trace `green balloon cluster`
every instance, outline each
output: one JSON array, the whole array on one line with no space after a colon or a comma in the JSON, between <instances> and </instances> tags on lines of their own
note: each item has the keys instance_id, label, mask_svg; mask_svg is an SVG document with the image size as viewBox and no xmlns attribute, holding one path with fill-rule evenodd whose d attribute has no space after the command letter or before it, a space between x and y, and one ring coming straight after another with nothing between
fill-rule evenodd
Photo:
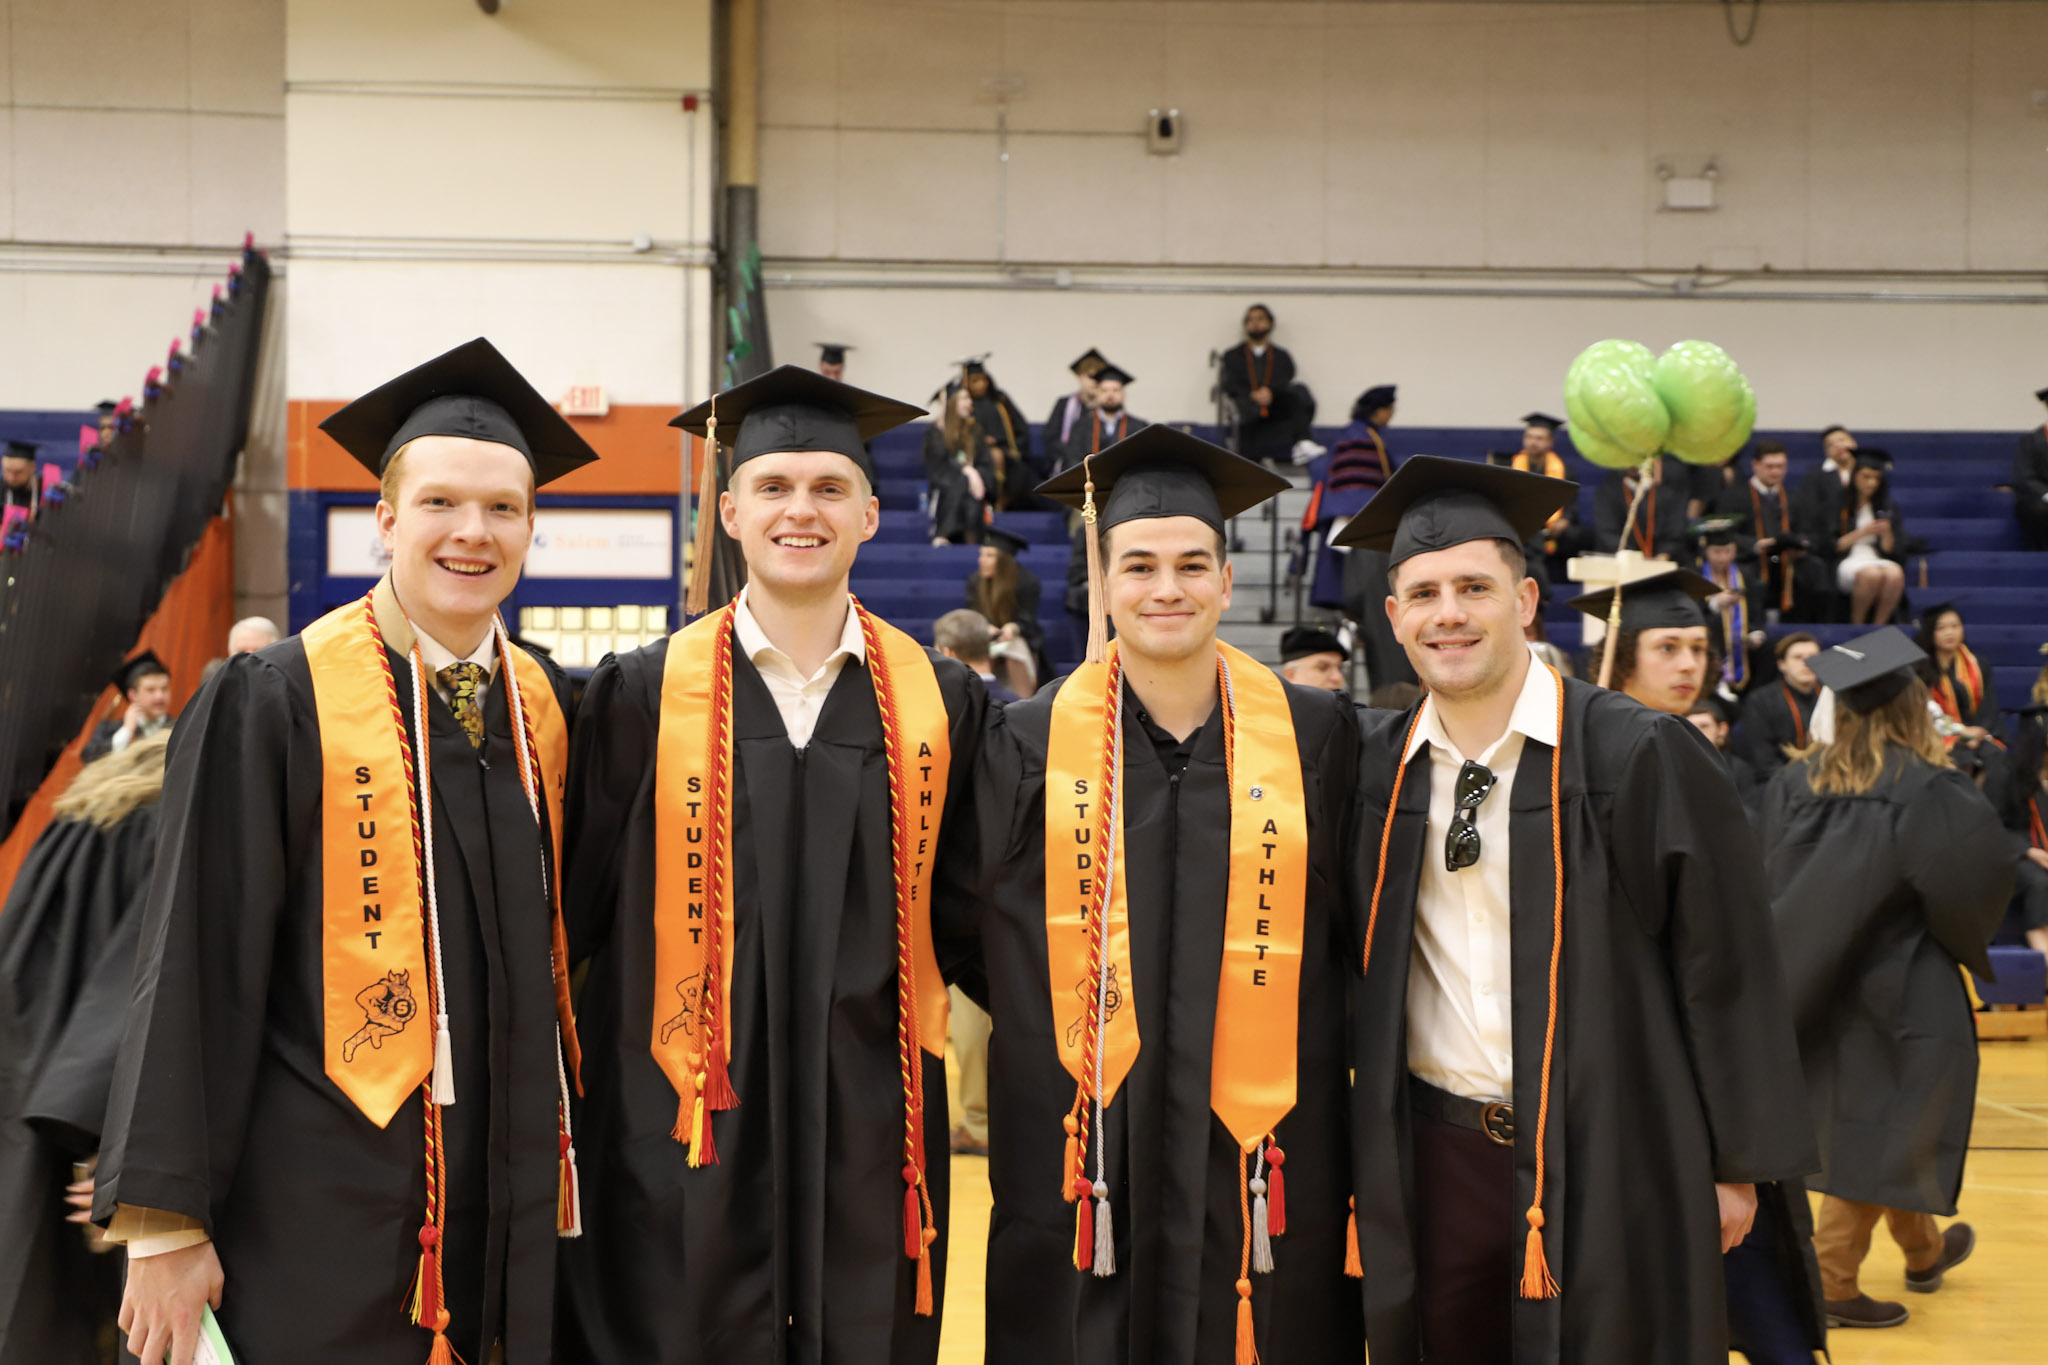
<instances>
[{"instance_id":1,"label":"green balloon cluster","mask_svg":"<svg viewBox=\"0 0 2048 1365\"><path fill-rule=\"evenodd\" d=\"M1609 339L1589 347L1575 359L1566 377L1565 399L1571 442L1587 460L1607 468L1632 469L1666 450L1691 464L1718 465L1738 450L1749 437L1756 417L1754 391L1731 358L1720 347L1701 341L1679 342L1659 357L1638 343Z\"/></svg>"}]
</instances>

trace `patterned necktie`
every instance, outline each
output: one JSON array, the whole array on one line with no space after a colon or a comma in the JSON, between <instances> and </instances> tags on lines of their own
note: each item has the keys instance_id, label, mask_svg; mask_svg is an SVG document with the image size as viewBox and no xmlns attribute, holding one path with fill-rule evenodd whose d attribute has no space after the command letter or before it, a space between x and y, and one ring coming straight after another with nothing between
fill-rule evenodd
<instances>
[{"instance_id":1,"label":"patterned necktie","mask_svg":"<svg viewBox=\"0 0 2048 1365\"><path fill-rule=\"evenodd\" d=\"M438 670L438 679L448 691L451 709L473 748L481 750L484 738L484 718L479 692L487 686L490 676L483 666L474 662L462 661Z\"/></svg>"}]
</instances>

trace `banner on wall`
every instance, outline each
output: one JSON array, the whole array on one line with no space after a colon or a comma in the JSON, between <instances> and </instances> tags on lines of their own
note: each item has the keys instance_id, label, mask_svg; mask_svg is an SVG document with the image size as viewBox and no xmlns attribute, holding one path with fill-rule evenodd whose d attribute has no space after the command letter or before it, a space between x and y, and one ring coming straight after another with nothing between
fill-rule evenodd
<instances>
[{"instance_id":1,"label":"banner on wall","mask_svg":"<svg viewBox=\"0 0 2048 1365\"><path fill-rule=\"evenodd\" d=\"M536 515L534 536L525 562L525 577L553 579L667 579L674 573L672 514L665 509L600 509L543 508ZM376 529L374 507L331 507L327 514L327 572L330 577L375 578L388 571L390 560Z\"/></svg>"}]
</instances>

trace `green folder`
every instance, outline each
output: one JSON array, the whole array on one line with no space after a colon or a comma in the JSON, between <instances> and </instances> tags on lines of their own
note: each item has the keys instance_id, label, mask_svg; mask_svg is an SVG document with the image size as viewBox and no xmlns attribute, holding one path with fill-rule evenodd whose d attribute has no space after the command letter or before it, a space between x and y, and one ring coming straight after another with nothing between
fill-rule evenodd
<instances>
[{"instance_id":1,"label":"green folder","mask_svg":"<svg viewBox=\"0 0 2048 1365\"><path fill-rule=\"evenodd\" d=\"M202 1311L200 1338L194 1358L194 1365L235 1365L235 1358L228 1346L226 1339L210 1306L205 1306Z\"/></svg>"}]
</instances>

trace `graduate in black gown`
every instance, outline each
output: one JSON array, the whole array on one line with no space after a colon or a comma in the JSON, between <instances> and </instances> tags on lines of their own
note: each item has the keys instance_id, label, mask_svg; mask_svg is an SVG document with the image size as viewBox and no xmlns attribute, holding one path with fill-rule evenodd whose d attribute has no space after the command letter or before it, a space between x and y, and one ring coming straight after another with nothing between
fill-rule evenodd
<instances>
[{"instance_id":1,"label":"graduate in black gown","mask_svg":"<svg viewBox=\"0 0 2048 1365\"><path fill-rule=\"evenodd\" d=\"M1031 428L1020 407L995 380L985 364L986 355L962 361L959 385L972 397L974 418L991 448L996 475L988 498L997 507L1010 507L1013 498L1023 499L1047 471L1047 460L1033 448Z\"/></svg>"},{"instance_id":2,"label":"graduate in black gown","mask_svg":"<svg viewBox=\"0 0 2048 1365\"><path fill-rule=\"evenodd\" d=\"M1712 743L1727 769L1745 809L1753 813L1761 798L1766 779L1750 760L1733 746L1733 707L1716 695L1710 694L1693 704L1685 716Z\"/></svg>"},{"instance_id":3,"label":"graduate in black gown","mask_svg":"<svg viewBox=\"0 0 2048 1365\"><path fill-rule=\"evenodd\" d=\"M1231 579L1221 551L1225 519L1270 497L1285 481L1192 436L1156 426L1092 460L1106 597L1119 637L1109 653L1121 678L1109 716L1110 663L1092 663L992 718L976 799L984 890L985 989L992 1017L990 1133L993 1210L989 1245L986 1357L993 1365L1094 1365L1261 1360L1272 1365L1361 1359L1360 1291L1344 1269L1350 1175L1346 1156L1344 978L1351 945L1336 895L1356 736L1349 704L1337 693L1291 685L1214 638ZM1100 780L1106 725L1122 734L1121 834L1112 854L1121 894L1087 912L1094 923L1120 926L1089 970L1079 905L1095 888L1075 885L1073 849L1097 813L1076 814L1076 790ZM1091 1028L1107 1071L1085 1106L1076 1100ZM1240 1110L1244 1084L1262 1079L1286 1097L1249 1118ZM1040 490L1072 506L1083 501L1080 469ZM1259 844L1262 813L1286 832ZM1229 664L1230 698L1219 700L1219 659ZM1258 863L1277 851L1290 870L1274 874ZM1259 910L1261 874L1273 901ZM1087 1124L1068 1140L1063 1119Z\"/></svg>"},{"instance_id":4,"label":"graduate in black gown","mask_svg":"<svg viewBox=\"0 0 2048 1365\"><path fill-rule=\"evenodd\" d=\"M664 641L604 660L580 701L570 791L567 907L574 958L589 965L578 1008L586 1049L578 1143L589 1155L583 1202L589 1233L564 1255L565 1362L690 1365L709 1360L927 1365L937 1356L946 1251L948 1131L943 983L975 953L973 900L931 876L938 845L969 825L954 814L968 797L987 700L966 666L931 653L855 606L846 587L857 549L879 525L873 471L862 442L919 414L914 407L782 366L680 416L677 423L701 435L714 406L734 471L718 512L748 565L745 593ZM705 741L715 719L730 740Z\"/></svg>"},{"instance_id":5,"label":"graduate in black gown","mask_svg":"<svg viewBox=\"0 0 2048 1365\"><path fill-rule=\"evenodd\" d=\"M83 769L55 806L54 818L29 850L0 911L0 1224L11 1233L0 1245L0 1365L110 1360L123 1257L89 1251L80 1200L90 1201L91 1175L139 939L140 907L153 856L167 736L157 735Z\"/></svg>"},{"instance_id":6,"label":"graduate in black gown","mask_svg":"<svg viewBox=\"0 0 2048 1365\"><path fill-rule=\"evenodd\" d=\"M1881 1218L1905 1253L1907 1290L1932 1293L1974 1245L1968 1224L1939 1228L1934 1216L1955 1214L1974 1108L1979 1053L1975 1025L1958 964L1989 977L1986 948L2012 894L2012 860L1995 812L1975 784L1952 766L1929 717L1927 689L1915 674L1925 657L1901 631L1889 627L1822 652L1812 665L1836 703L1814 747L1775 778L1766 798L1763 827L1773 919L1792 1001L1822 1164L1810 1184L1824 1192L1815 1239L1831 1323L1863 1327L1895 1326L1908 1318L1903 1306L1863 1293L1857 1273Z\"/></svg>"},{"instance_id":7,"label":"graduate in black gown","mask_svg":"<svg viewBox=\"0 0 2048 1365\"><path fill-rule=\"evenodd\" d=\"M1621 548L1632 548L1649 557L1677 559L1684 557L1689 544L1686 490L1684 480L1685 465L1668 455L1655 464L1657 482L1629 523L1629 514L1636 497L1640 469L1610 471L1594 491L1594 551L1609 555ZM1626 525L1628 541L1622 544Z\"/></svg>"},{"instance_id":8,"label":"graduate in black gown","mask_svg":"<svg viewBox=\"0 0 2048 1365\"><path fill-rule=\"evenodd\" d=\"M1759 439L1752 455L1750 476L1721 489L1713 508L1722 515L1744 515L1764 588L1763 601L1765 612L1775 612L1780 620L1809 620L1826 575L1824 558L1809 553L1810 544L1800 525L1799 504L1786 484L1789 458L1783 443Z\"/></svg>"},{"instance_id":9,"label":"graduate in black gown","mask_svg":"<svg viewBox=\"0 0 2048 1365\"><path fill-rule=\"evenodd\" d=\"M190 1359L192 1318L210 1297L231 1348L245 1365L411 1365L448 1358L536 1365L553 1359L555 1250L574 1196L563 1099L574 1053L551 889L555 814L567 745L565 678L509 642L495 609L516 582L531 535L533 490L596 455L489 343L479 338L420 366L336 413L322 427L385 483L377 514L393 568L369 595L267 649L231 657L188 705L172 741L134 989L109 1103L93 1214L131 1253L122 1321L142 1359Z\"/></svg>"},{"instance_id":10,"label":"graduate in black gown","mask_svg":"<svg viewBox=\"0 0 2048 1365\"><path fill-rule=\"evenodd\" d=\"M1818 698L1818 686L1809 665L1821 646L1812 634L1800 630L1779 638L1774 645L1778 676L1749 690L1743 701L1737 739L1739 749L1766 778L1786 765L1790 752L1805 748L1810 741L1810 723Z\"/></svg>"},{"instance_id":11,"label":"graduate in black gown","mask_svg":"<svg viewBox=\"0 0 2048 1365\"><path fill-rule=\"evenodd\" d=\"M2035 549L2048 549L2048 423L2035 427L2020 438L2016 445L2011 476L2015 500L2015 512L2028 547ZM2048 387L2035 391L2035 399L2048 405Z\"/></svg>"},{"instance_id":12,"label":"graduate in black gown","mask_svg":"<svg viewBox=\"0 0 2048 1365\"><path fill-rule=\"evenodd\" d=\"M933 544L973 543L981 532L994 501L998 482L997 462L990 442L975 413L975 404L965 388L955 388L943 393L944 413L924 431L922 458L927 480L927 512Z\"/></svg>"},{"instance_id":13,"label":"graduate in black gown","mask_svg":"<svg viewBox=\"0 0 2048 1365\"><path fill-rule=\"evenodd\" d=\"M1242 320L1243 341L1223 352L1216 362L1219 386L1232 401L1236 418L1236 449L1245 457L1277 464L1290 464L1296 443L1309 437L1316 406L1306 387L1299 384L1292 354L1272 341L1276 320L1269 306L1257 302L1247 309Z\"/></svg>"},{"instance_id":14,"label":"graduate in black gown","mask_svg":"<svg viewBox=\"0 0 2048 1365\"><path fill-rule=\"evenodd\" d=\"M153 651L146 650L122 663L110 680L120 698L121 714L107 718L98 725L81 750L81 761L88 764L122 749L138 739L168 731L174 722L170 713L172 680L168 669Z\"/></svg>"},{"instance_id":15,"label":"graduate in black gown","mask_svg":"<svg viewBox=\"0 0 2048 1365\"><path fill-rule=\"evenodd\" d=\"M1056 401L1041 431L1041 439L1047 474L1057 473L1061 469L1064 449L1071 440L1076 425L1092 411L1097 397L1096 377L1109 363L1097 348L1091 347L1069 365L1078 385L1076 391L1062 395Z\"/></svg>"},{"instance_id":16,"label":"graduate in black gown","mask_svg":"<svg viewBox=\"0 0 2048 1365\"><path fill-rule=\"evenodd\" d=\"M1021 640L1032 654L1035 678L1041 681L1051 678L1051 669L1044 649L1045 635L1039 616L1043 585L1036 574L1018 559L1029 546L1028 540L996 525L983 528L977 568L964 583L964 605L980 612L997 631L999 640Z\"/></svg>"},{"instance_id":17,"label":"graduate in black gown","mask_svg":"<svg viewBox=\"0 0 2048 1365\"><path fill-rule=\"evenodd\" d=\"M1521 634L1539 606L1519 549L1573 492L1572 484L1464 461L1413 458L1345 533L1389 553L1396 570L1388 613L1431 693L1409 713L1365 712L1351 891L1364 945L1362 990L1355 1007L1354 1144L1369 1345L1374 1365L1570 1362L1574 1365L1721 1365L1727 1355L1721 1255L1749 1232L1759 1182L1799 1175L1815 1165L1790 1026L1765 917L1759 860L1747 821L1715 756L1688 724L1537 664Z\"/></svg>"}]
</instances>

